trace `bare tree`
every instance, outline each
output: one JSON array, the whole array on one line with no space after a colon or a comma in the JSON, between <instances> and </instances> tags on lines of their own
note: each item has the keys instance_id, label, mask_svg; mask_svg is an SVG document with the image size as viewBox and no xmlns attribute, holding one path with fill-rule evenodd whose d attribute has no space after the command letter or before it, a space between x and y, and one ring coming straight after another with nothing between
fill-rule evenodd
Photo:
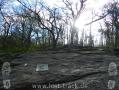
<instances>
[{"instance_id":1,"label":"bare tree","mask_svg":"<svg viewBox=\"0 0 119 90\"><path fill-rule=\"evenodd\" d=\"M104 32L105 32L100 22L100 29L97 31L101 34L100 41L101 47L105 46L104 45Z\"/></svg>"},{"instance_id":2,"label":"bare tree","mask_svg":"<svg viewBox=\"0 0 119 90\"><path fill-rule=\"evenodd\" d=\"M71 24L71 44L75 43L74 42L74 37L77 36L77 32L75 28L75 24L77 19L79 18L85 7L85 4L87 0L76 0L78 1L74 0L63 0L64 3L67 9L68 10L70 10L68 11L72 14L70 14Z\"/></svg>"},{"instance_id":3,"label":"bare tree","mask_svg":"<svg viewBox=\"0 0 119 90\"><path fill-rule=\"evenodd\" d=\"M62 18L60 17L63 17L59 14L58 9L59 8L54 8L53 10L48 8L47 10L49 13L49 17L48 18L44 16L45 18L43 19L45 20L40 23L40 27L46 29L51 33L52 38L52 42L54 49L56 47L60 34L63 29L63 21L61 20ZM48 19L45 19L46 18ZM42 23L44 24L41 24Z\"/></svg>"},{"instance_id":4,"label":"bare tree","mask_svg":"<svg viewBox=\"0 0 119 90\"><path fill-rule=\"evenodd\" d=\"M18 2L22 4L23 6L34 14L34 18L36 19L38 24L41 29L46 30L49 32L50 32L50 33L52 40L52 44L53 48L55 48L57 44L59 37L60 32L63 30L63 22L61 13L60 13L58 8L54 8L52 9L48 7L48 6L41 3L40 4L40 5L42 9L39 10L39 11L35 9L35 10L26 6L25 4L18 0Z\"/></svg>"},{"instance_id":5,"label":"bare tree","mask_svg":"<svg viewBox=\"0 0 119 90\"><path fill-rule=\"evenodd\" d=\"M119 45L119 11L118 13L119 7L119 3L115 1L111 3L107 5L108 6L104 8L107 10L104 10L108 13L108 17L107 15L108 19L105 18L105 26L107 27L105 31L105 33L107 44L108 46L115 47L117 48Z\"/></svg>"},{"instance_id":6,"label":"bare tree","mask_svg":"<svg viewBox=\"0 0 119 90\"><path fill-rule=\"evenodd\" d=\"M2 39L1 43L2 41L2 46L6 47L5 46L7 45L8 47L8 42L7 44L9 33L10 35L10 28L11 28L13 24L12 21L13 23L13 18L10 14L10 13L9 11L9 15L7 11L6 12L4 7L8 2L5 1L7 0L2 1L4 0L0 0L0 10L1 22L2 20L1 25L1 31L3 31L2 34L3 32L2 36L1 41Z\"/></svg>"}]
</instances>

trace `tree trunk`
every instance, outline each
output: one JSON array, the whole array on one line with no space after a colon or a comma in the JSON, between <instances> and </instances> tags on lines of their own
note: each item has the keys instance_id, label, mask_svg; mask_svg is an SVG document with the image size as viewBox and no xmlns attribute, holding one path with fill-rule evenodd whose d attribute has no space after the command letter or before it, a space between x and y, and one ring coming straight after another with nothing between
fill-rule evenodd
<instances>
[{"instance_id":1,"label":"tree trunk","mask_svg":"<svg viewBox=\"0 0 119 90\"><path fill-rule=\"evenodd\" d=\"M55 49L57 45L57 39L54 38L56 37L53 37L52 42L52 48Z\"/></svg>"}]
</instances>

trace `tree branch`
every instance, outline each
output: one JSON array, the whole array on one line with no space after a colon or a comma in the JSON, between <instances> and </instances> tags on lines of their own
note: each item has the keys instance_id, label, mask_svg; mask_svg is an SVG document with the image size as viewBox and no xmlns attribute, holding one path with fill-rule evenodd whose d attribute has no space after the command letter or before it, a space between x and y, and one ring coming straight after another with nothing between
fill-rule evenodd
<instances>
[{"instance_id":1,"label":"tree branch","mask_svg":"<svg viewBox=\"0 0 119 90\"><path fill-rule=\"evenodd\" d=\"M90 22L84 25L89 25L100 20L101 20L107 16L108 14L104 15L99 17L101 18L95 19L95 20Z\"/></svg>"}]
</instances>

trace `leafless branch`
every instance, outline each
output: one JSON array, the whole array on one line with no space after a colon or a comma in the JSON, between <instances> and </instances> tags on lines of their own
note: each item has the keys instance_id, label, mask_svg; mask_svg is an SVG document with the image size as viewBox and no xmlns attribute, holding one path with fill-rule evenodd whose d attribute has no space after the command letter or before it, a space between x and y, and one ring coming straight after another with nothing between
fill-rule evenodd
<instances>
[{"instance_id":1,"label":"leafless branch","mask_svg":"<svg viewBox=\"0 0 119 90\"><path fill-rule=\"evenodd\" d=\"M89 25L100 20L104 19L108 14L104 15L99 17L99 18L92 21L84 25Z\"/></svg>"}]
</instances>

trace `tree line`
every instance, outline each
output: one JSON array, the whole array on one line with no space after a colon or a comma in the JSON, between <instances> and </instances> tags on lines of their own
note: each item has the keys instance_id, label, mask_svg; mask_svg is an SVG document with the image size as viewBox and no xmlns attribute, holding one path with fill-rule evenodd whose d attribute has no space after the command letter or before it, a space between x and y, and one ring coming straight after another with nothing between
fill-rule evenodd
<instances>
[{"instance_id":1,"label":"tree line","mask_svg":"<svg viewBox=\"0 0 119 90\"><path fill-rule=\"evenodd\" d=\"M20 5L16 7L12 7L10 10L6 10L10 7L8 4L12 2L7 2L7 0L0 0L0 22L1 20L0 26L1 24L0 33L0 48L25 48L29 48L32 46L40 46L41 48L45 48L50 47L55 48L58 46L62 46L66 44L73 45L78 45L83 46L86 44L89 46L94 47L94 41L91 28L90 29L90 33L88 37L85 33L84 30L82 31L81 38L79 38L78 31L78 30L75 26L76 20L78 19L85 9L87 0L62 0L63 6L59 6L51 7L47 5L48 4L43 1L35 0L34 1L31 5L28 1L18 0L17 1ZM103 48L103 46L110 47L116 47L116 49L119 45L119 11L118 13L119 7L119 3L117 2L113 2L104 6L104 11L102 11L102 16L99 16L99 19L95 20L87 24L89 25L101 19L103 19L105 24L105 28L103 28L100 24L100 27L99 31L101 34L101 40L100 44Z\"/></svg>"}]
</instances>

